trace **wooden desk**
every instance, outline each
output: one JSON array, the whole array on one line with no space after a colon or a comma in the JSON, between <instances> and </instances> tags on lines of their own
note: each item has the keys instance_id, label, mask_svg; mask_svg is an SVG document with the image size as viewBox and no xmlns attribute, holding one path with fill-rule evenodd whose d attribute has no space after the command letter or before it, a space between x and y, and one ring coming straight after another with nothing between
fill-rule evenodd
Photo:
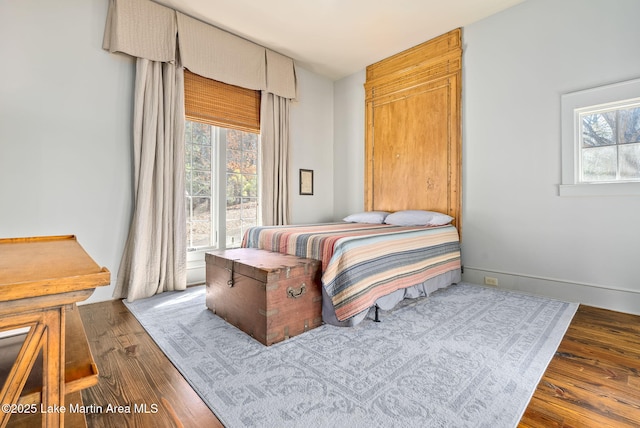
<instances>
[{"instance_id":1,"label":"wooden desk","mask_svg":"<svg viewBox=\"0 0 640 428\"><path fill-rule=\"evenodd\" d=\"M73 308L76 302L87 299L96 287L110 284L110 274L108 270L97 265L79 244L74 236L0 239L0 333L26 327L29 329L25 336L14 363L8 370L0 395L0 404L18 404L25 385L41 351L42 359L42 378L39 409L43 409L42 427L62 427L64 423L65 387L66 366L65 349L65 336L69 334L65 325L66 311ZM0 427L5 427L8 423L11 413L0 411Z\"/></svg>"}]
</instances>

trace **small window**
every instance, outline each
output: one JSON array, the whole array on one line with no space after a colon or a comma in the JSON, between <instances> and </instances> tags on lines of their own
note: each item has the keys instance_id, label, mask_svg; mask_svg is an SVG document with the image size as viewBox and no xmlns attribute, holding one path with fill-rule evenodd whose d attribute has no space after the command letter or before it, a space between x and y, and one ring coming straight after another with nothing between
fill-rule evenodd
<instances>
[{"instance_id":1,"label":"small window","mask_svg":"<svg viewBox=\"0 0 640 428\"><path fill-rule=\"evenodd\" d=\"M562 182L560 186L560 196L627 195L640 195L640 79L618 84L567 94L562 97Z\"/></svg>"},{"instance_id":2,"label":"small window","mask_svg":"<svg viewBox=\"0 0 640 428\"><path fill-rule=\"evenodd\" d=\"M580 155L580 183L640 181L640 98L623 102L619 106L589 107L582 109L578 112L578 119L580 127L579 137Z\"/></svg>"}]
</instances>

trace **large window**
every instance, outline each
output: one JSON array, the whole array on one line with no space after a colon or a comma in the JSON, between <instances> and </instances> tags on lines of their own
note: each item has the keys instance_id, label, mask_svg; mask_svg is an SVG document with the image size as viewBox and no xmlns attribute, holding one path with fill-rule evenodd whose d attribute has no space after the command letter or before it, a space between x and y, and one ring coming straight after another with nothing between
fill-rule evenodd
<instances>
[{"instance_id":1,"label":"large window","mask_svg":"<svg viewBox=\"0 0 640 428\"><path fill-rule=\"evenodd\" d=\"M258 224L258 162L259 136L253 133L220 127L187 120L185 140L186 150L186 194L188 251L194 251L211 248L231 248L239 246L245 230Z\"/></svg>"},{"instance_id":2,"label":"large window","mask_svg":"<svg viewBox=\"0 0 640 428\"><path fill-rule=\"evenodd\" d=\"M640 79L562 95L562 183L559 187L559 196L607 196L640 195Z\"/></svg>"},{"instance_id":3,"label":"large window","mask_svg":"<svg viewBox=\"0 0 640 428\"><path fill-rule=\"evenodd\" d=\"M185 111L186 121L185 134L186 204L188 261L201 260L205 250L213 248L223 249L241 246L242 235L248 228L259 224L259 172L260 92L234 86L208 79L185 70Z\"/></svg>"}]
</instances>

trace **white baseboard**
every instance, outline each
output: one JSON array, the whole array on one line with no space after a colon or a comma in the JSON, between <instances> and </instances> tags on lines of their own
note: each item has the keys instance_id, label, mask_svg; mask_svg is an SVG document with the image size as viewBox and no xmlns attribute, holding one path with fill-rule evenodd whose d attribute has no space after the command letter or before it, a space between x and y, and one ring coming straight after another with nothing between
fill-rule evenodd
<instances>
[{"instance_id":1,"label":"white baseboard","mask_svg":"<svg viewBox=\"0 0 640 428\"><path fill-rule=\"evenodd\" d=\"M199 285L206 283L206 265L204 261L199 262L193 262L187 265L187 286ZM115 299L112 294L115 287L115 279L112 274L112 279L113 283L108 287L97 287L93 294L87 299L76 304L79 306L113 300Z\"/></svg>"},{"instance_id":2,"label":"white baseboard","mask_svg":"<svg viewBox=\"0 0 640 428\"><path fill-rule=\"evenodd\" d=\"M593 284L582 283L559 279L550 278L464 266L463 281L472 283L483 284L486 276L498 279L498 288L510 289L561 300L585 304L591 306L627 313L640 315L640 291L609 287Z\"/></svg>"},{"instance_id":3,"label":"white baseboard","mask_svg":"<svg viewBox=\"0 0 640 428\"><path fill-rule=\"evenodd\" d=\"M206 280L206 265L204 261L200 262L190 263L187 268L187 286L199 284L204 284Z\"/></svg>"}]
</instances>

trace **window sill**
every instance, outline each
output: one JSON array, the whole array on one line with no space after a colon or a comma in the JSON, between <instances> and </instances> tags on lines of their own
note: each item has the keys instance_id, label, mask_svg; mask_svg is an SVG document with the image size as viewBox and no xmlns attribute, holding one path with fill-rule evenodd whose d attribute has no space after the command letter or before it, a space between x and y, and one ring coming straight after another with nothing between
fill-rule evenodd
<instances>
[{"instance_id":1,"label":"window sill","mask_svg":"<svg viewBox=\"0 0 640 428\"><path fill-rule=\"evenodd\" d=\"M559 185L559 196L564 197L607 196L636 196L640 195L640 182L628 183L604 183L582 184L573 184Z\"/></svg>"}]
</instances>

